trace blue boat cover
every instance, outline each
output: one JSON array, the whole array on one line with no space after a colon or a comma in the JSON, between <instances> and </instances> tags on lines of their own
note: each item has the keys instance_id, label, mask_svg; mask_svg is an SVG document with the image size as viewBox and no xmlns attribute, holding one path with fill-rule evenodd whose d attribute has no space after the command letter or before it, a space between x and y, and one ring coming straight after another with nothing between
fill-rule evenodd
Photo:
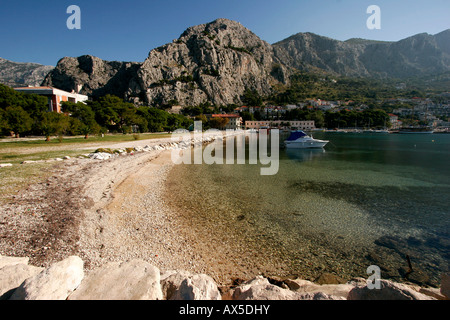
<instances>
[{"instance_id":1,"label":"blue boat cover","mask_svg":"<svg viewBox=\"0 0 450 320\"><path fill-rule=\"evenodd\" d=\"M289 141L294 141L300 138L307 136L307 134L302 131L292 131L290 137L286 140Z\"/></svg>"}]
</instances>

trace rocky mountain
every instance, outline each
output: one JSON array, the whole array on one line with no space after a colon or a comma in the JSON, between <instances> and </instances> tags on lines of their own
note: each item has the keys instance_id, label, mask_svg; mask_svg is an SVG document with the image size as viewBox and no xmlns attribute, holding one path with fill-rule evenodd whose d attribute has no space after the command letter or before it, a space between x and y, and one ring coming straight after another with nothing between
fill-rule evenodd
<instances>
[{"instance_id":1,"label":"rocky mountain","mask_svg":"<svg viewBox=\"0 0 450 320\"><path fill-rule=\"evenodd\" d=\"M102 96L108 94L112 94L126 99L126 94L129 89L131 80L136 77L138 69L141 65L140 63L132 62L105 61L99 58L87 55L76 58L66 57L60 60L57 65L45 78L42 85L55 87L67 91L77 90L78 85L82 85L81 93L91 96Z\"/></svg>"},{"instance_id":2,"label":"rocky mountain","mask_svg":"<svg viewBox=\"0 0 450 320\"><path fill-rule=\"evenodd\" d=\"M240 104L244 93L247 89L255 91L264 96L268 95L275 84L288 84L290 75L297 70L320 72L353 77L390 77L401 78L422 75L437 74L450 71L450 29L436 35L421 34L396 42L387 42L358 39L340 41L310 33L299 33L272 45L262 40L252 32L237 22L225 19L218 19L212 22L188 28L180 37L165 45L151 51L144 62L117 62L105 61L92 56L84 56L76 58L63 58L44 80L42 85L50 85L69 91L73 90L82 85L81 93L96 96L107 94L113 94L138 104L160 105L175 104L184 106L195 105L208 101L217 105Z\"/></svg>"},{"instance_id":3,"label":"rocky mountain","mask_svg":"<svg viewBox=\"0 0 450 320\"><path fill-rule=\"evenodd\" d=\"M13 87L18 87L31 85L32 86L36 86L40 85L43 80L48 73L55 67L51 66L46 66L38 64L32 63L22 63L14 62L1 58L0 59L0 83Z\"/></svg>"},{"instance_id":4,"label":"rocky mountain","mask_svg":"<svg viewBox=\"0 0 450 320\"><path fill-rule=\"evenodd\" d=\"M46 78L43 85L51 85L66 90L75 89L77 84L83 85L82 93L96 95L111 93L128 99L136 103L143 103L157 105L173 103L185 106L196 105L208 101L218 105L223 105L241 102L241 98L246 89L254 90L263 95L269 94L273 84L288 81L288 71L274 56L272 46L260 38L237 22L225 19L219 19L209 23L188 28L179 38L170 43L151 51L148 57L142 64L130 63L109 62L90 56L75 58L64 58L58 62L57 66Z\"/></svg>"},{"instance_id":5,"label":"rocky mountain","mask_svg":"<svg viewBox=\"0 0 450 320\"><path fill-rule=\"evenodd\" d=\"M275 70L275 62L272 47L253 33L237 22L224 19L219 19L210 23L189 28L174 42L152 51L138 72L138 82L133 91L144 90L147 101L162 103L173 100L185 105L196 105L205 101L210 101L219 105L237 103L241 103L241 97L246 89L255 90L262 95L266 95L270 93L272 85L278 81L286 82L287 78L282 70Z\"/></svg>"},{"instance_id":6,"label":"rocky mountain","mask_svg":"<svg viewBox=\"0 0 450 320\"><path fill-rule=\"evenodd\" d=\"M450 29L435 35L431 35L424 33L413 36L397 42L391 42L373 41L361 39L351 39L347 41L340 41L309 33L300 33L292 36L273 45L275 57L279 59L284 65L307 71L315 71L320 70L339 75L361 77L402 78L444 73L450 71Z\"/></svg>"}]
</instances>

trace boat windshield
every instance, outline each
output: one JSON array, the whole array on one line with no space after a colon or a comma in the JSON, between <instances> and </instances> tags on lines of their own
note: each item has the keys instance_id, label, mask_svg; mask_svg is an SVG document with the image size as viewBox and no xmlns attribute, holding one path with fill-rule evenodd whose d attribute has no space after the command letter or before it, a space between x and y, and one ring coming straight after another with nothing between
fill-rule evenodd
<instances>
[{"instance_id":1,"label":"boat windshield","mask_svg":"<svg viewBox=\"0 0 450 320\"><path fill-rule=\"evenodd\" d=\"M290 137L286 140L289 141L294 141L300 138L306 137L308 135L302 131L294 131L296 132L291 132L291 133Z\"/></svg>"}]
</instances>

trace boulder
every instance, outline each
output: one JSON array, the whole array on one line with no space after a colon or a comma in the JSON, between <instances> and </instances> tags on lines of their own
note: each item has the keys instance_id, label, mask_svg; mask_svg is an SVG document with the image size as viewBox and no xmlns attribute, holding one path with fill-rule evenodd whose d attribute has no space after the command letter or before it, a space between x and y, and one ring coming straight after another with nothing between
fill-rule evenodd
<instances>
[{"instance_id":1,"label":"boulder","mask_svg":"<svg viewBox=\"0 0 450 320\"><path fill-rule=\"evenodd\" d=\"M336 275L329 273L323 273L320 277L315 280L315 283L322 285L327 284L327 285L332 284L345 284L346 282L345 280Z\"/></svg>"},{"instance_id":2,"label":"boulder","mask_svg":"<svg viewBox=\"0 0 450 320\"><path fill-rule=\"evenodd\" d=\"M355 286L349 283L345 284L337 284L319 285L315 283L304 280L298 279L296 280L285 280L286 285L293 291L301 293L312 293L310 294L322 293L331 296L340 297L346 299L349 293Z\"/></svg>"},{"instance_id":3,"label":"boulder","mask_svg":"<svg viewBox=\"0 0 450 320\"><path fill-rule=\"evenodd\" d=\"M161 287L163 295L163 300L170 300L175 293L180 287L183 281L187 278L194 276L193 274L187 271L176 271L172 270L168 271L161 275Z\"/></svg>"},{"instance_id":4,"label":"boulder","mask_svg":"<svg viewBox=\"0 0 450 320\"><path fill-rule=\"evenodd\" d=\"M390 281L386 280L380 280L381 289L369 289L367 285L361 286L357 286L350 291L348 295L348 300L436 300L433 298L418 292L414 290L410 287L406 285L402 284L394 283Z\"/></svg>"},{"instance_id":5,"label":"boulder","mask_svg":"<svg viewBox=\"0 0 450 320\"><path fill-rule=\"evenodd\" d=\"M434 288L419 288L419 292L425 295L429 296L438 300L448 300L448 298L442 294L441 295L440 289Z\"/></svg>"},{"instance_id":6,"label":"boulder","mask_svg":"<svg viewBox=\"0 0 450 320\"><path fill-rule=\"evenodd\" d=\"M24 281L14 292L10 299L13 300L66 300L70 293L74 291L80 284L84 276L83 265L83 261L78 257L72 256L47 268L35 276Z\"/></svg>"},{"instance_id":7,"label":"boulder","mask_svg":"<svg viewBox=\"0 0 450 320\"><path fill-rule=\"evenodd\" d=\"M268 280L260 276L250 281L245 283L233 290L230 296L230 300L304 300L346 300L342 297L333 296L322 292L296 292L270 284ZM300 285L313 286L315 288L320 287L308 281L302 280L304 283L299 282Z\"/></svg>"},{"instance_id":8,"label":"boulder","mask_svg":"<svg viewBox=\"0 0 450 320\"><path fill-rule=\"evenodd\" d=\"M107 160L111 158L112 158L113 155L109 153L105 153L101 152L99 153L93 153L89 155L90 158L94 160Z\"/></svg>"},{"instance_id":9,"label":"boulder","mask_svg":"<svg viewBox=\"0 0 450 320\"><path fill-rule=\"evenodd\" d=\"M446 273L448 274L443 274L441 278L441 287L440 291L442 295L443 295L448 299L450 299L450 274Z\"/></svg>"},{"instance_id":10,"label":"boulder","mask_svg":"<svg viewBox=\"0 0 450 320\"><path fill-rule=\"evenodd\" d=\"M159 269L144 261L138 260L131 261L122 263L118 262L110 263L94 271L87 276L77 290L70 295L69 300L162 300L163 297L160 284L160 273Z\"/></svg>"},{"instance_id":11,"label":"boulder","mask_svg":"<svg viewBox=\"0 0 450 320\"><path fill-rule=\"evenodd\" d=\"M5 266L0 269L0 300L6 300L10 298L15 289L21 285L26 279L33 277L40 273L44 269L39 267L30 266L26 264L16 264Z\"/></svg>"},{"instance_id":12,"label":"boulder","mask_svg":"<svg viewBox=\"0 0 450 320\"><path fill-rule=\"evenodd\" d=\"M0 256L0 269L1 269L7 266L15 265L19 264L23 264L27 265L29 261L29 258L25 257L14 257Z\"/></svg>"},{"instance_id":13,"label":"boulder","mask_svg":"<svg viewBox=\"0 0 450 320\"><path fill-rule=\"evenodd\" d=\"M222 300L220 292L217 285L213 279L209 276L203 274L197 275L189 276L182 281L180 285L175 291L171 297L171 300L209 300L207 301L216 300Z\"/></svg>"},{"instance_id":14,"label":"boulder","mask_svg":"<svg viewBox=\"0 0 450 320\"><path fill-rule=\"evenodd\" d=\"M20 164L30 164L37 163L37 161L29 160L25 161L24 161Z\"/></svg>"},{"instance_id":15,"label":"boulder","mask_svg":"<svg viewBox=\"0 0 450 320\"><path fill-rule=\"evenodd\" d=\"M1 165L0 163L0 168L10 167L14 166L12 164L8 163L2 163Z\"/></svg>"}]
</instances>

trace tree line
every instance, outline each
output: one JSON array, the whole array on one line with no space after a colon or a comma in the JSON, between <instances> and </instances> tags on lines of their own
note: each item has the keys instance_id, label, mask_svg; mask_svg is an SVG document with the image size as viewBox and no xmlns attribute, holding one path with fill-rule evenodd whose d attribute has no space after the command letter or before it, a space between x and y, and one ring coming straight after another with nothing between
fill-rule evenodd
<instances>
[{"instance_id":1,"label":"tree line","mask_svg":"<svg viewBox=\"0 0 450 320\"><path fill-rule=\"evenodd\" d=\"M173 131L179 128L188 129L194 121L183 115L171 114L163 110L146 106L136 107L132 104L125 102L118 97L110 95L105 96L93 101L88 101L84 103L62 102L62 113L48 112L48 101L46 97L33 94L20 93L9 87L0 84L0 135L10 135L12 131L16 137L30 135L44 136L48 139L54 135L84 135L87 139L90 134L110 133L155 132Z\"/></svg>"}]
</instances>

